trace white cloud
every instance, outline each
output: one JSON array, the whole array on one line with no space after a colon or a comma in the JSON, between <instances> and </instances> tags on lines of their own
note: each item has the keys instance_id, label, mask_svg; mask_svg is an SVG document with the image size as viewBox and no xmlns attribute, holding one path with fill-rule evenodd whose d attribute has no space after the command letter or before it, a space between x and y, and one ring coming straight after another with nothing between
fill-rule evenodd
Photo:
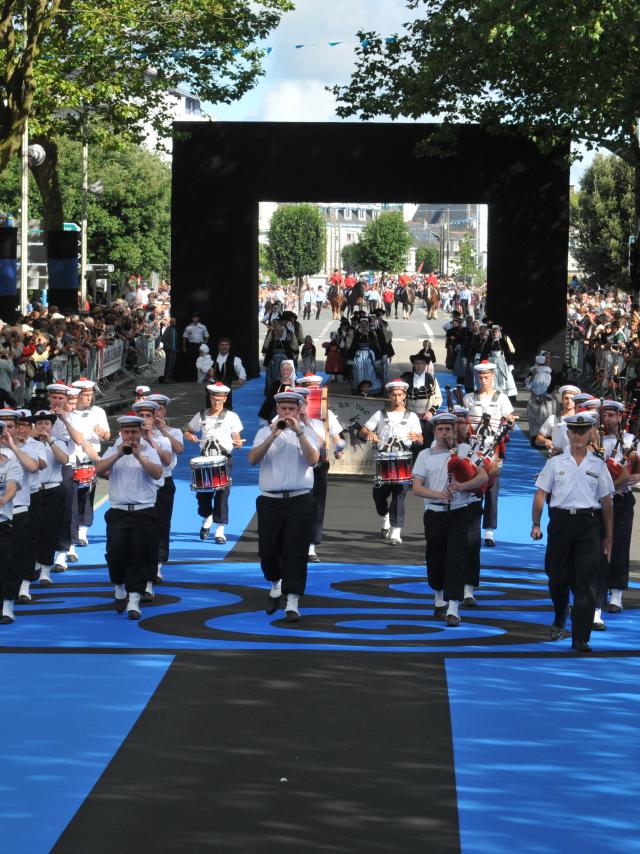
<instances>
[{"instance_id":1,"label":"white cloud","mask_svg":"<svg viewBox=\"0 0 640 854\"><path fill-rule=\"evenodd\" d=\"M263 121L321 122L335 120L335 100L333 95L326 91L324 83L318 80L282 80L271 85L264 93L264 97L258 106L256 119Z\"/></svg>"}]
</instances>

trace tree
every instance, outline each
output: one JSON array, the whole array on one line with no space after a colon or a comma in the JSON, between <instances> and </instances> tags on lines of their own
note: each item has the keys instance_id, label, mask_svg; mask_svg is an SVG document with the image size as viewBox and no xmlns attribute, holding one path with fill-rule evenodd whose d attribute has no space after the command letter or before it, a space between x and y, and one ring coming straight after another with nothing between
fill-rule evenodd
<instances>
[{"instance_id":1,"label":"tree","mask_svg":"<svg viewBox=\"0 0 640 854\"><path fill-rule=\"evenodd\" d=\"M640 232L640 150L637 139L640 93L640 29L637 0L574 0L570 4L536 3L523 0L407 0L409 10L424 8L424 14L405 25L402 35L385 38L373 32L361 32L357 66L348 85L334 89L341 102L338 112L342 116L357 114L365 120L380 115L418 119L427 115L442 117L445 130L456 122L476 122L493 131L519 131L546 151L569 138L582 141L588 149L605 148L623 158L635 171L635 211L634 234Z\"/></svg>"},{"instance_id":2,"label":"tree","mask_svg":"<svg viewBox=\"0 0 640 854\"><path fill-rule=\"evenodd\" d=\"M169 272L171 171L169 167L159 156L129 142L117 146L95 145L89 149L89 165L91 174L102 179L105 188L102 196L88 199L88 253L91 263L113 263L115 268L112 280L124 284L132 271L147 277L153 270L165 277ZM80 222L81 208L81 168L80 143L63 137L59 141L59 167L61 198L70 221ZM0 176L0 207L11 212L18 211L20 202L20 162L15 158ZM30 213L33 218L42 218L42 201L36 192L30 196Z\"/></svg>"},{"instance_id":3,"label":"tree","mask_svg":"<svg viewBox=\"0 0 640 854\"><path fill-rule=\"evenodd\" d=\"M470 284L474 278L477 271L477 260L474 246L468 233L466 233L460 242L457 259L457 264L458 272L465 282Z\"/></svg>"},{"instance_id":4,"label":"tree","mask_svg":"<svg viewBox=\"0 0 640 854\"><path fill-rule=\"evenodd\" d=\"M571 211L573 251L579 266L594 284L608 287L615 286L629 289L628 257L629 247L629 237L633 232L633 170L617 157L597 155L592 164L586 169L581 181L579 193L573 198Z\"/></svg>"},{"instance_id":5,"label":"tree","mask_svg":"<svg viewBox=\"0 0 640 854\"><path fill-rule=\"evenodd\" d=\"M304 276L313 275L320 271L324 262L326 242L326 228L325 221L318 208L311 204L299 204L295 205L284 205L276 209L271 219L268 234L268 251L273 264L273 269L280 278L295 278L298 289L298 298L300 303Z\"/></svg>"},{"instance_id":6,"label":"tree","mask_svg":"<svg viewBox=\"0 0 640 854\"><path fill-rule=\"evenodd\" d=\"M77 139L144 141L150 127L164 139L171 134L170 110L173 93L182 86L207 103L228 103L243 96L255 83L262 71L263 50L254 45L277 25L283 12L292 8L291 0L257 0L251 4L236 0L175 0L170 5L158 0L93 0L89 5L72 0L28 0L29 10L48 9L48 14L40 28L38 45L30 52L31 64L9 78L13 55L7 40L11 35L14 45L20 38L20 20L11 13L6 20L10 35L3 41L0 20L0 61L3 65L4 99L13 88L20 91L26 86L30 96L21 107L20 122L0 124L0 172L19 146L24 119L29 115L31 132L47 151L47 161L35 171L43 198L46 228L61 228L62 209L56 183L56 140L62 133ZM21 9L24 4L6 0L3 8ZM29 18L36 27L35 11Z\"/></svg>"},{"instance_id":7,"label":"tree","mask_svg":"<svg viewBox=\"0 0 640 854\"><path fill-rule=\"evenodd\" d=\"M357 273L365 269L366 265L363 260L362 251L360 244L356 242L347 244L342 248L341 253L342 265L344 270L349 273Z\"/></svg>"},{"instance_id":8,"label":"tree","mask_svg":"<svg viewBox=\"0 0 640 854\"><path fill-rule=\"evenodd\" d=\"M439 269L440 263L440 251L438 246L431 245L427 244L416 248L416 269L420 268L422 263L422 273L429 273Z\"/></svg>"},{"instance_id":9,"label":"tree","mask_svg":"<svg viewBox=\"0 0 640 854\"><path fill-rule=\"evenodd\" d=\"M362 254L362 259L366 268L384 273L395 273L406 269L409 250L412 244L412 238L400 211L384 211L377 218L367 223L361 235L359 244Z\"/></svg>"}]
</instances>

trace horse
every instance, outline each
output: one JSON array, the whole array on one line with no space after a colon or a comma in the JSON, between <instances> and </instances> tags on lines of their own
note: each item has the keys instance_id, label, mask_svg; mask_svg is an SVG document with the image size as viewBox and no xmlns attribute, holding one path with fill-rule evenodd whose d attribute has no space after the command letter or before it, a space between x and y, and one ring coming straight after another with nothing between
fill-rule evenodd
<instances>
[{"instance_id":1,"label":"horse","mask_svg":"<svg viewBox=\"0 0 640 854\"><path fill-rule=\"evenodd\" d=\"M363 282L356 282L356 284L350 289L346 298L347 310L347 315L349 318L355 310L361 308L364 303L365 293Z\"/></svg>"},{"instance_id":2,"label":"horse","mask_svg":"<svg viewBox=\"0 0 640 854\"><path fill-rule=\"evenodd\" d=\"M437 312L440 305L440 297L438 288L431 284L426 284L424 292L424 300L427 311L427 319L437 319Z\"/></svg>"},{"instance_id":3,"label":"horse","mask_svg":"<svg viewBox=\"0 0 640 854\"><path fill-rule=\"evenodd\" d=\"M412 315L415 301L415 290L408 284L404 289L402 298L403 312L403 319L408 319Z\"/></svg>"},{"instance_id":4,"label":"horse","mask_svg":"<svg viewBox=\"0 0 640 854\"><path fill-rule=\"evenodd\" d=\"M332 284L327 293L327 297L332 310L332 319L339 319L341 315L343 305L346 301L345 292L341 285Z\"/></svg>"}]
</instances>

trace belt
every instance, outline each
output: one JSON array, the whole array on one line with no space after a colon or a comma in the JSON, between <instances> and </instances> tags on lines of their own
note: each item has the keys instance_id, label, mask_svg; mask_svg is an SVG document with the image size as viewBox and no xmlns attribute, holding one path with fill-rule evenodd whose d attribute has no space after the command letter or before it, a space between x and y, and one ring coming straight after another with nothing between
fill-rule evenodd
<instances>
[{"instance_id":1,"label":"belt","mask_svg":"<svg viewBox=\"0 0 640 854\"><path fill-rule=\"evenodd\" d=\"M49 483L41 484L39 488L39 490L46 490L61 486L63 482L51 482Z\"/></svg>"},{"instance_id":2,"label":"belt","mask_svg":"<svg viewBox=\"0 0 640 854\"><path fill-rule=\"evenodd\" d=\"M265 491L261 491L261 495L270 498L282 499L286 499L308 494L312 491L308 489L303 490L287 491L269 492Z\"/></svg>"},{"instance_id":3,"label":"belt","mask_svg":"<svg viewBox=\"0 0 640 854\"><path fill-rule=\"evenodd\" d=\"M27 506L22 506L14 507L13 510L13 516L27 512L30 508L28 504Z\"/></svg>"},{"instance_id":4,"label":"belt","mask_svg":"<svg viewBox=\"0 0 640 854\"><path fill-rule=\"evenodd\" d=\"M550 508L552 512L559 513L572 516L576 515L583 516L595 517L601 510L594 508L562 509L564 508Z\"/></svg>"},{"instance_id":5,"label":"belt","mask_svg":"<svg viewBox=\"0 0 640 854\"><path fill-rule=\"evenodd\" d=\"M430 504L425 504L425 510L436 512L443 512L449 510L448 505L442 504L435 504L428 503Z\"/></svg>"},{"instance_id":6,"label":"belt","mask_svg":"<svg viewBox=\"0 0 640 854\"><path fill-rule=\"evenodd\" d=\"M156 504L111 504L111 509L116 509L131 512L154 508Z\"/></svg>"}]
</instances>

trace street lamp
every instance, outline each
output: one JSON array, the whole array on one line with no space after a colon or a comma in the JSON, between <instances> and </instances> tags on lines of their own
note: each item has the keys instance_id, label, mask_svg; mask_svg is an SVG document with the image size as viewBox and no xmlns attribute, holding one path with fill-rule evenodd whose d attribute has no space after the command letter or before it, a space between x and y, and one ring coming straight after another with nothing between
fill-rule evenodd
<instances>
[{"instance_id":1,"label":"street lamp","mask_svg":"<svg viewBox=\"0 0 640 854\"><path fill-rule=\"evenodd\" d=\"M88 241L87 226L88 228L88 196L91 194L97 197L101 196L104 191L103 181L99 179L89 186L88 177L88 141L85 135L83 140L82 151L82 199L81 222L81 242L80 263L81 305L83 307L86 299L87 283L87 263Z\"/></svg>"}]
</instances>

